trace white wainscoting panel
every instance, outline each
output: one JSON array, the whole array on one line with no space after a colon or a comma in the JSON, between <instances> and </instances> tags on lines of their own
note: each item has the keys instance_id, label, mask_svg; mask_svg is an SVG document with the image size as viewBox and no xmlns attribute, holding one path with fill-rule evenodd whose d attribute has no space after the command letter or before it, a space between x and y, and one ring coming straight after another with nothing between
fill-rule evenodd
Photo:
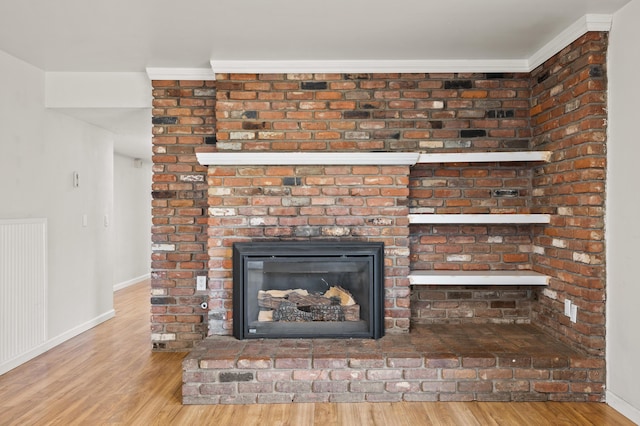
<instances>
[{"instance_id":1,"label":"white wainscoting panel","mask_svg":"<svg viewBox=\"0 0 640 426\"><path fill-rule=\"evenodd\" d=\"M29 352L46 342L47 338L46 310L47 290L47 219L13 219L11 220L0 220L0 366Z\"/></svg>"}]
</instances>

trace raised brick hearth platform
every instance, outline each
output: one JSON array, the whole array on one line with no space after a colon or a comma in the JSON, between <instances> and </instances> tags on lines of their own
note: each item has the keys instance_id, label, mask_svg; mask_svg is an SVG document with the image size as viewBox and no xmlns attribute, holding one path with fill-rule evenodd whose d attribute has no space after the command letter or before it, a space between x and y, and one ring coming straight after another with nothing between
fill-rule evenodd
<instances>
[{"instance_id":1,"label":"raised brick hearth platform","mask_svg":"<svg viewBox=\"0 0 640 426\"><path fill-rule=\"evenodd\" d=\"M317 402L477 401L601 401L604 387L604 359L583 355L546 335L533 325L469 325L416 325L410 334L388 335L379 340L363 339L274 339L238 340L229 336L212 336L199 343L183 362L183 404L231 404Z\"/></svg>"}]
</instances>

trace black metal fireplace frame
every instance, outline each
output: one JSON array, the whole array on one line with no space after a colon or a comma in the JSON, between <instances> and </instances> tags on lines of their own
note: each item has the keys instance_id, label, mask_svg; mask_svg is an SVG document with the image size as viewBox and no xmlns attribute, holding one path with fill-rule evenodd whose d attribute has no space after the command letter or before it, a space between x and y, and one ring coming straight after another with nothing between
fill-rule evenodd
<instances>
[{"instance_id":1,"label":"black metal fireplace frame","mask_svg":"<svg viewBox=\"0 0 640 426\"><path fill-rule=\"evenodd\" d=\"M369 257L372 261L373 271L373 277L369 294L369 312L367 316L368 328L366 332L357 332L347 335L341 335L332 333L314 332L312 334L302 333L268 336L275 338L379 338L384 335L384 242L334 241L256 241L233 243L233 335L239 339L264 338L264 335L254 335L249 332L245 311L247 302L245 292L245 263L253 258L264 257L266 253L269 257L312 258L342 258L346 257L353 258Z\"/></svg>"}]
</instances>

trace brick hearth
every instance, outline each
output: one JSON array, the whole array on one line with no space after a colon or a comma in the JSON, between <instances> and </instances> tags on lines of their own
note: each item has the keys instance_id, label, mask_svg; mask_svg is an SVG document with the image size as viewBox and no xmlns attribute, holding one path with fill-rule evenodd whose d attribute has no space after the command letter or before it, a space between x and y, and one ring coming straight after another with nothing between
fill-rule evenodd
<instances>
[{"instance_id":1,"label":"brick hearth","mask_svg":"<svg viewBox=\"0 0 640 426\"><path fill-rule=\"evenodd\" d=\"M361 339L277 339L239 340L229 336L213 336L199 343L183 362L183 404L229 404L317 402L472 401L601 401L604 382L604 359L583 355L548 336L532 325L470 325L419 325L406 335L388 335L379 340Z\"/></svg>"}]
</instances>

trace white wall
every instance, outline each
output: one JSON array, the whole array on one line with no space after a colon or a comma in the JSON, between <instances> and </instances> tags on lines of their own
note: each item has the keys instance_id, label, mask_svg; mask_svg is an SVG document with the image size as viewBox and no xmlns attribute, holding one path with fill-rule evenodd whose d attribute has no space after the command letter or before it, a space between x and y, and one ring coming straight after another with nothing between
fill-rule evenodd
<instances>
[{"instance_id":1,"label":"white wall","mask_svg":"<svg viewBox=\"0 0 640 426\"><path fill-rule=\"evenodd\" d=\"M149 276L150 270L151 248L151 185L152 175L151 162L142 162L140 167L136 167L133 158L117 154L114 157L114 216L115 242L117 249L115 256L114 281L116 289L122 288Z\"/></svg>"},{"instance_id":2,"label":"white wall","mask_svg":"<svg viewBox=\"0 0 640 426\"><path fill-rule=\"evenodd\" d=\"M110 222L113 216L113 134L65 115L45 109L45 73L7 54L0 52L0 124L0 147L0 190L2 194L0 205L0 218L44 217L48 219L48 343L39 349L45 350L113 316L113 234L111 225L105 226L105 218ZM80 187L73 188L73 171L80 173ZM87 220L83 227L83 218L86 214Z\"/></svg>"},{"instance_id":3,"label":"white wall","mask_svg":"<svg viewBox=\"0 0 640 426\"><path fill-rule=\"evenodd\" d=\"M45 106L105 129L117 135L114 144L115 151L134 158L138 157L150 161L152 150L152 121L151 117L152 99L152 89L150 81L145 72L47 72L45 76Z\"/></svg>"},{"instance_id":4,"label":"white wall","mask_svg":"<svg viewBox=\"0 0 640 426\"><path fill-rule=\"evenodd\" d=\"M634 0L615 14L611 31L608 60L609 94L609 125L606 226L607 262L607 402L637 423L640 423L640 370L638 363L640 359L640 337L638 316L640 296L640 275L638 271L638 252L640 248L640 205L638 163L640 156L640 142L638 138L638 104L640 100L640 85L638 81L640 66L640 50L637 43L640 38L640 0Z\"/></svg>"},{"instance_id":5,"label":"white wall","mask_svg":"<svg viewBox=\"0 0 640 426\"><path fill-rule=\"evenodd\" d=\"M121 108L125 106L129 108L141 108L145 109L151 106L152 96L149 80L145 72L46 72L46 106L50 108Z\"/></svg>"}]
</instances>

